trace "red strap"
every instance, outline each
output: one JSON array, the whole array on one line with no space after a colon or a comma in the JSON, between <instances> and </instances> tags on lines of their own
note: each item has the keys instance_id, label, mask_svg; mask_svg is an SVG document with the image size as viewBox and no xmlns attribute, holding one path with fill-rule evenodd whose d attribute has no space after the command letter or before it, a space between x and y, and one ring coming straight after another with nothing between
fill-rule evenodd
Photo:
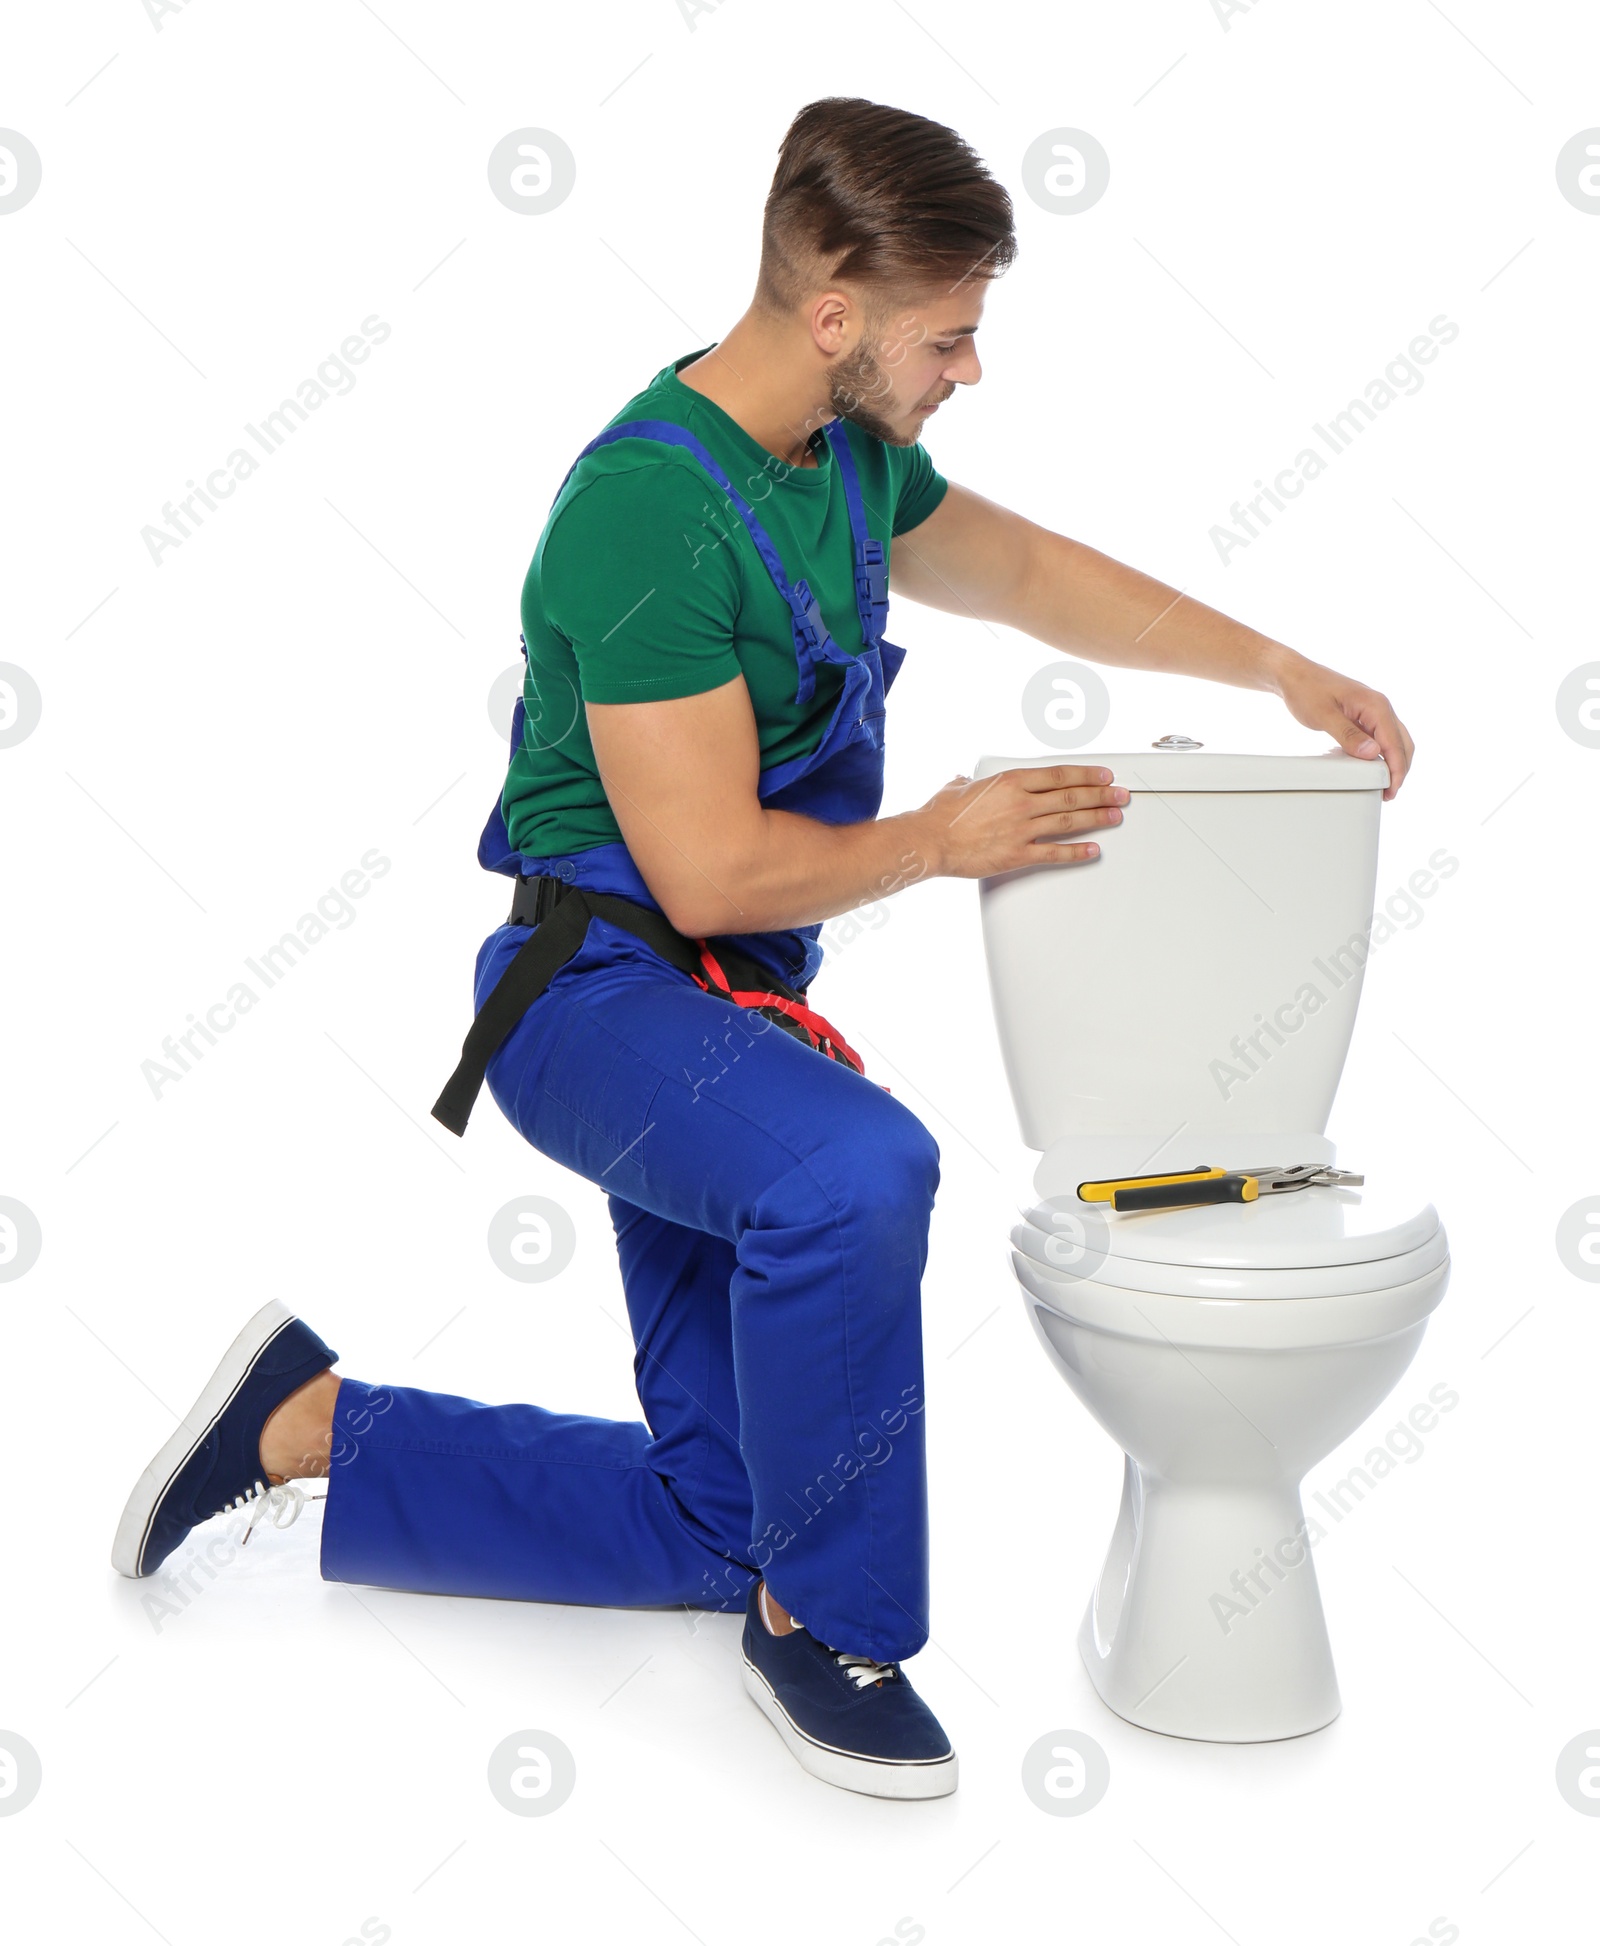
<instances>
[{"instance_id":1,"label":"red strap","mask_svg":"<svg viewBox=\"0 0 1600 1946\"><path fill-rule=\"evenodd\" d=\"M836 1050L857 1073L864 1073L864 1064L861 1058L843 1039L836 1028L824 1017L801 1004L772 993L732 991L730 997L742 1007L768 1007L781 1012L805 1026L827 1051Z\"/></svg>"},{"instance_id":2,"label":"red strap","mask_svg":"<svg viewBox=\"0 0 1600 1946\"><path fill-rule=\"evenodd\" d=\"M731 995L731 984L719 963L704 940L694 942L699 946L701 962L711 975L716 986L722 993Z\"/></svg>"},{"instance_id":3,"label":"red strap","mask_svg":"<svg viewBox=\"0 0 1600 1946\"><path fill-rule=\"evenodd\" d=\"M733 990L721 966L704 941L700 941L701 961L714 980L716 989L744 1008L765 1007L776 1009L804 1026L828 1054L836 1052L859 1074L864 1074L864 1062L827 1019L801 1003L771 992Z\"/></svg>"}]
</instances>

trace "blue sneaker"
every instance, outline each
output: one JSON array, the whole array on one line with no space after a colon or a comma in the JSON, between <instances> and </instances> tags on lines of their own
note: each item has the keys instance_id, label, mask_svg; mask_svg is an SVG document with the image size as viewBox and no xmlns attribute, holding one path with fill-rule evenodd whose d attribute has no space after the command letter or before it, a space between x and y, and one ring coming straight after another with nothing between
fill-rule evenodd
<instances>
[{"instance_id":1,"label":"blue sneaker","mask_svg":"<svg viewBox=\"0 0 1600 1946\"><path fill-rule=\"evenodd\" d=\"M947 1796L957 1788L957 1759L947 1736L896 1663L879 1663L864 1656L828 1649L798 1624L791 1633L775 1636L768 1630L760 1612L760 1581L750 1590L743 1641L743 1681L748 1692L804 1769L832 1785L895 1800Z\"/></svg>"},{"instance_id":2,"label":"blue sneaker","mask_svg":"<svg viewBox=\"0 0 1600 1946\"><path fill-rule=\"evenodd\" d=\"M250 1501L264 1501L269 1492L261 1464L259 1442L266 1419L289 1394L335 1362L338 1355L276 1299L257 1312L239 1333L189 1413L141 1476L125 1508L115 1538L112 1561L118 1572L133 1579L153 1575L196 1525Z\"/></svg>"}]
</instances>

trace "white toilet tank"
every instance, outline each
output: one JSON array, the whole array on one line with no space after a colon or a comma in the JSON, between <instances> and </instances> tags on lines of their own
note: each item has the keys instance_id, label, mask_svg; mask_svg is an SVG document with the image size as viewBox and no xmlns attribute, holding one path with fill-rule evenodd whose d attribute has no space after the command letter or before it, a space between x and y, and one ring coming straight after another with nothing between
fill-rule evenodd
<instances>
[{"instance_id":1,"label":"white toilet tank","mask_svg":"<svg viewBox=\"0 0 1600 1946\"><path fill-rule=\"evenodd\" d=\"M979 760L974 777L1056 763L1107 767L1131 795L1122 824L1093 832L1102 856L1086 865L1031 867L980 881L982 927L999 1041L1025 1143L1041 1152L1068 1138L1131 1135L1190 1136L1324 1131L1353 1030L1372 920L1384 763L1336 752L1308 758L1153 749L1129 754L1088 752Z\"/></svg>"}]
</instances>

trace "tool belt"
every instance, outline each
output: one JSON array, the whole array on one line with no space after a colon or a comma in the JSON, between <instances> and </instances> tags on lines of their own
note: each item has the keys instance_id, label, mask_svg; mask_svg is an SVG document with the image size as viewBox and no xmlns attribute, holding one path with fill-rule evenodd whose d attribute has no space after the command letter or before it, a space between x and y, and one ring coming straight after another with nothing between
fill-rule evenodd
<instances>
[{"instance_id":1,"label":"tool belt","mask_svg":"<svg viewBox=\"0 0 1600 1946\"><path fill-rule=\"evenodd\" d=\"M536 928L516 954L485 1001L463 1043L461 1059L430 1112L456 1135L463 1135L491 1058L530 1006L583 945L591 919L600 918L633 935L704 990L759 1015L828 1057L862 1074L864 1063L826 1019L806 1006L801 992L786 986L748 955L723 941L714 955L709 942L679 933L663 914L624 897L585 890L555 877L519 877L508 923Z\"/></svg>"}]
</instances>

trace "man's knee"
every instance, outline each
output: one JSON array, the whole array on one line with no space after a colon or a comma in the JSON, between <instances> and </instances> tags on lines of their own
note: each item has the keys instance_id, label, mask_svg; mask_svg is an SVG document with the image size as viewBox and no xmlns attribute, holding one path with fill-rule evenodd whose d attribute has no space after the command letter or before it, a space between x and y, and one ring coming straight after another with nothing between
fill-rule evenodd
<instances>
[{"instance_id":1,"label":"man's knee","mask_svg":"<svg viewBox=\"0 0 1600 1946\"><path fill-rule=\"evenodd\" d=\"M940 1151L934 1136L921 1121L907 1109L900 1108L891 1138L885 1145L888 1172L904 1191L907 1198L923 1201L931 1208L940 1178Z\"/></svg>"},{"instance_id":2,"label":"man's knee","mask_svg":"<svg viewBox=\"0 0 1600 1946\"><path fill-rule=\"evenodd\" d=\"M939 1183L940 1151L932 1134L912 1112L886 1095L873 1111L855 1118L834 1144L833 1173L848 1200L852 1213L870 1220L914 1221L925 1225Z\"/></svg>"}]
</instances>

